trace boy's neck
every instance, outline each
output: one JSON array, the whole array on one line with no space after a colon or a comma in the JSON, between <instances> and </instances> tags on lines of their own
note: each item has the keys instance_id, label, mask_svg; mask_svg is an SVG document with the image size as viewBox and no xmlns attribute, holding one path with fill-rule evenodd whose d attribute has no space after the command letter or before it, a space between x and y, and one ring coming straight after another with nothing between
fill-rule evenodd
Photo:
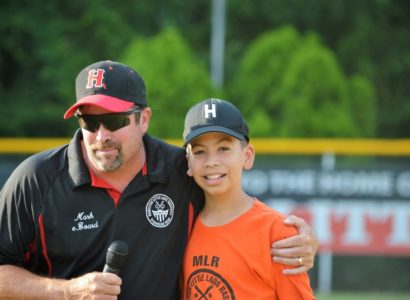
<instances>
[{"instance_id":1,"label":"boy's neck","mask_svg":"<svg viewBox=\"0 0 410 300\"><path fill-rule=\"evenodd\" d=\"M237 195L222 195L216 196L206 195L205 199L205 205L201 213L201 222L207 226L218 226L226 224L232 221L253 207L254 203L254 199L245 193L242 192Z\"/></svg>"}]
</instances>

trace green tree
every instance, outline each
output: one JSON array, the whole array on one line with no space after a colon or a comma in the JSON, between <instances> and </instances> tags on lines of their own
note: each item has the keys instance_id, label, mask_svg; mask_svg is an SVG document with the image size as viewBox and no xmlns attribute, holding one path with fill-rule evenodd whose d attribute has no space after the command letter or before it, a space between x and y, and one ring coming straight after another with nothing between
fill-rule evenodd
<instances>
[{"instance_id":1,"label":"green tree","mask_svg":"<svg viewBox=\"0 0 410 300\"><path fill-rule=\"evenodd\" d=\"M324 46L317 35L311 34L302 37L291 27L284 28L266 33L252 43L240 63L238 69L238 74L229 90L231 96L244 110L255 136L312 137L339 137L374 136L375 113L374 108L374 97L370 83L362 77L358 76L350 80L344 75L333 52ZM364 109L367 114L358 114L357 108ZM272 130L269 135L267 128Z\"/></svg>"},{"instance_id":2,"label":"green tree","mask_svg":"<svg viewBox=\"0 0 410 300\"><path fill-rule=\"evenodd\" d=\"M150 127L150 134L164 138L182 138L183 124L184 117L189 107L195 103L208 97L221 95L221 92L217 93L211 86L208 72L203 62L197 57L178 31L173 28L167 28L159 34L151 38L143 39L144 38L135 39L126 49L121 59L121 61L131 66L140 73L145 80L147 86L148 102L153 111L152 121Z\"/></svg>"},{"instance_id":3,"label":"green tree","mask_svg":"<svg viewBox=\"0 0 410 300\"><path fill-rule=\"evenodd\" d=\"M0 136L62 136L71 135L76 126L75 122L68 123L62 119L65 109L75 101L74 80L80 69L92 62L102 59L117 59L116 53L120 52L124 42L133 34L131 29L116 11L111 9L109 1L83 0L63 1L22 1L16 0L1 4L0 13L0 32L2 41L0 48L0 96L3 106L8 108L1 110L0 125Z\"/></svg>"},{"instance_id":4,"label":"green tree","mask_svg":"<svg viewBox=\"0 0 410 300\"><path fill-rule=\"evenodd\" d=\"M408 97L410 90L410 86L407 79L410 75L410 22L408 15L410 8L410 1L384 0L355 0L333 1L319 0L305 1L285 0L245 2L238 0L229 0L229 21L227 25L227 53L227 75L236 73L236 61L241 57L246 46L263 32L289 24L296 28L300 33L316 32L328 47L334 51L345 75L353 77L358 73L370 80L374 88L375 105L378 111L376 118L376 135L380 137L409 137L410 127L410 104Z\"/></svg>"}]
</instances>

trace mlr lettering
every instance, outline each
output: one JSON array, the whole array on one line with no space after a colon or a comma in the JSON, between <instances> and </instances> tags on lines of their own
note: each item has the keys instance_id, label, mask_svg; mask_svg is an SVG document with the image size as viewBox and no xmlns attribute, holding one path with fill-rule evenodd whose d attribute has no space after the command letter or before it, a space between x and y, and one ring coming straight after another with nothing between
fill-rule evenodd
<instances>
[{"instance_id":1,"label":"mlr lettering","mask_svg":"<svg viewBox=\"0 0 410 300\"><path fill-rule=\"evenodd\" d=\"M193 259L193 266L205 266L218 267L219 263L219 257L213 256L211 257L213 258L209 258L208 255L201 255L199 256L194 256Z\"/></svg>"}]
</instances>

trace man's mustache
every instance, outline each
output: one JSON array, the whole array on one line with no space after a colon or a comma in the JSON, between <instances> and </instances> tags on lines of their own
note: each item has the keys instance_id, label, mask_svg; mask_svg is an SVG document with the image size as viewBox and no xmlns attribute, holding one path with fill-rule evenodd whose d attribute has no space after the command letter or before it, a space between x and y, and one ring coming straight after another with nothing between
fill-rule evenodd
<instances>
[{"instance_id":1,"label":"man's mustache","mask_svg":"<svg viewBox=\"0 0 410 300\"><path fill-rule=\"evenodd\" d=\"M103 143L99 142L92 145L92 149L95 150L104 150L108 149L117 148L119 149L120 147L118 144L118 143L111 141L107 141Z\"/></svg>"}]
</instances>

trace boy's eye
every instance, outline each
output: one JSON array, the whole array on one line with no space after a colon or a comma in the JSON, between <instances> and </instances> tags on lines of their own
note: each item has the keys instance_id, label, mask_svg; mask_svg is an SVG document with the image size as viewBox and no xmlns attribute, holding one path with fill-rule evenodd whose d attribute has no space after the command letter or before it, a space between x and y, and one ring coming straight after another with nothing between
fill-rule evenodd
<instances>
[{"instance_id":1,"label":"boy's eye","mask_svg":"<svg viewBox=\"0 0 410 300\"><path fill-rule=\"evenodd\" d=\"M230 148L225 146L221 146L223 147L219 147L219 151L226 151L230 150Z\"/></svg>"},{"instance_id":2,"label":"boy's eye","mask_svg":"<svg viewBox=\"0 0 410 300\"><path fill-rule=\"evenodd\" d=\"M203 154L205 152L202 150L194 150L193 153L195 156Z\"/></svg>"}]
</instances>

